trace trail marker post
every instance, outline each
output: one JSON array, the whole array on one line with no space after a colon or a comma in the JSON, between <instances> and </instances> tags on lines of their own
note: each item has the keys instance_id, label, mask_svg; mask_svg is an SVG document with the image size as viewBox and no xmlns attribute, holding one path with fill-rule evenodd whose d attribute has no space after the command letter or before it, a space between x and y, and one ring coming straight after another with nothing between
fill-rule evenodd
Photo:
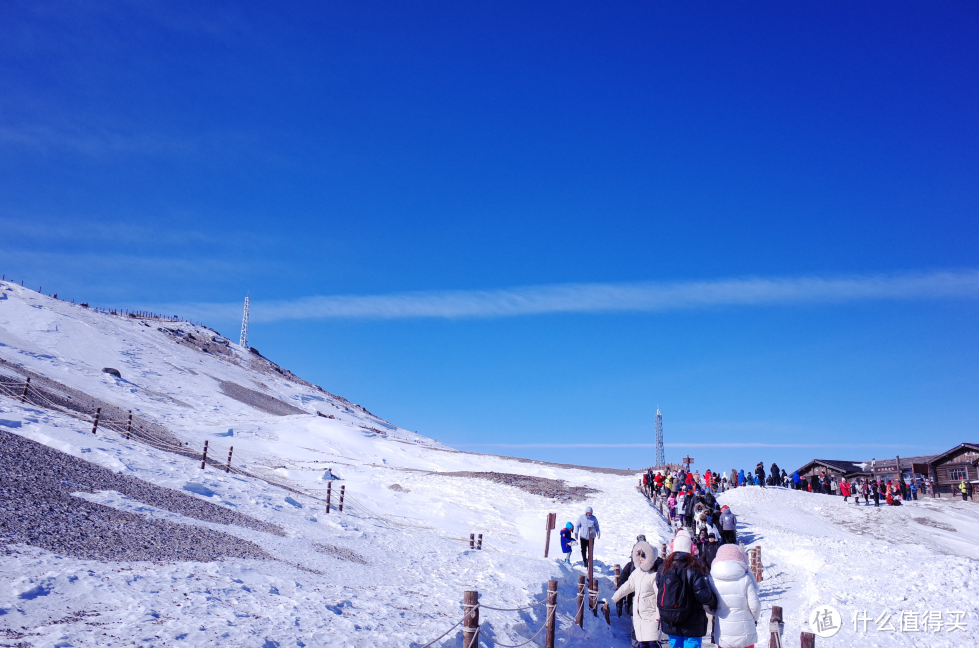
<instances>
[{"instance_id":1,"label":"trail marker post","mask_svg":"<svg viewBox=\"0 0 979 648\"><path fill-rule=\"evenodd\" d=\"M576 602L577 604L577 608L575 618L575 624L583 629L584 609L585 583L586 575L579 575L578 582L578 589Z\"/></svg>"},{"instance_id":2,"label":"trail marker post","mask_svg":"<svg viewBox=\"0 0 979 648\"><path fill-rule=\"evenodd\" d=\"M127 440L131 439L132 421L133 417L131 409L129 410L127 423L126 434L126 438Z\"/></svg>"},{"instance_id":3,"label":"trail marker post","mask_svg":"<svg viewBox=\"0 0 979 648\"><path fill-rule=\"evenodd\" d=\"M783 612L781 606L772 606L770 620L770 648L782 648L782 632L784 631Z\"/></svg>"},{"instance_id":4,"label":"trail marker post","mask_svg":"<svg viewBox=\"0 0 979 648\"><path fill-rule=\"evenodd\" d=\"M95 434L97 430L101 411L101 408L97 408L94 418L93 422L92 433Z\"/></svg>"},{"instance_id":5,"label":"trail marker post","mask_svg":"<svg viewBox=\"0 0 979 648\"><path fill-rule=\"evenodd\" d=\"M233 452L233 446L230 446L228 456L226 467L226 473L229 473L230 471L231 464Z\"/></svg>"},{"instance_id":6,"label":"trail marker post","mask_svg":"<svg viewBox=\"0 0 979 648\"><path fill-rule=\"evenodd\" d=\"M544 553L544 557L547 558L549 553L549 548L551 532L556 526L556 513L549 513L546 522L546 536Z\"/></svg>"},{"instance_id":7,"label":"trail marker post","mask_svg":"<svg viewBox=\"0 0 979 648\"><path fill-rule=\"evenodd\" d=\"M473 550L475 547L475 533L471 533L470 535L469 544L470 550Z\"/></svg>"},{"instance_id":8,"label":"trail marker post","mask_svg":"<svg viewBox=\"0 0 979 648\"><path fill-rule=\"evenodd\" d=\"M464 591L463 604L463 609L465 617L463 623L463 648L477 648L479 623L478 599L479 599L478 591L472 590Z\"/></svg>"},{"instance_id":9,"label":"trail marker post","mask_svg":"<svg viewBox=\"0 0 979 648\"><path fill-rule=\"evenodd\" d=\"M343 511L344 502L345 494L345 485L341 485L340 492L340 499L339 503L338 510L341 514Z\"/></svg>"},{"instance_id":10,"label":"trail marker post","mask_svg":"<svg viewBox=\"0 0 979 648\"><path fill-rule=\"evenodd\" d=\"M686 467L686 472L689 472L690 467L690 463L691 464L695 462L694 458L692 458L688 455L682 459Z\"/></svg>"},{"instance_id":11,"label":"trail marker post","mask_svg":"<svg viewBox=\"0 0 979 648\"><path fill-rule=\"evenodd\" d=\"M478 533L477 539L476 550L481 550L482 548L482 535L484 535L480 533L479 535Z\"/></svg>"},{"instance_id":12,"label":"trail marker post","mask_svg":"<svg viewBox=\"0 0 979 648\"><path fill-rule=\"evenodd\" d=\"M548 580L546 615L545 648L554 648L557 601L557 588L558 584L556 580Z\"/></svg>"},{"instance_id":13,"label":"trail marker post","mask_svg":"<svg viewBox=\"0 0 979 648\"><path fill-rule=\"evenodd\" d=\"M326 513L329 514L331 506L332 484L332 480L328 482L327 486L326 509Z\"/></svg>"},{"instance_id":14,"label":"trail marker post","mask_svg":"<svg viewBox=\"0 0 979 648\"><path fill-rule=\"evenodd\" d=\"M30 382L31 378L27 377L23 391L21 397L21 401L22 403L26 402L26 397L30 386Z\"/></svg>"},{"instance_id":15,"label":"trail marker post","mask_svg":"<svg viewBox=\"0 0 979 648\"><path fill-rule=\"evenodd\" d=\"M207 456L208 446L209 442L206 439L205 442L202 457L201 469L205 468Z\"/></svg>"}]
</instances>

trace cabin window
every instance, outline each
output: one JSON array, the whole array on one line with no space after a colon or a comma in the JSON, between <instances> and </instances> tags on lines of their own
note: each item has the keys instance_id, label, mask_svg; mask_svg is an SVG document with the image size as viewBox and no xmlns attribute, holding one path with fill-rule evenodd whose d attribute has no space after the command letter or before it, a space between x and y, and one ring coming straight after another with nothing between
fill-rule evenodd
<instances>
[{"instance_id":1,"label":"cabin window","mask_svg":"<svg viewBox=\"0 0 979 648\"><path fill-rule=\"evenodd\" d=\"M948 468L948 476L949 480L954 481L960 481L967 478L966 470L963 466L959 468Z\"/></svg>"}]
</instances>

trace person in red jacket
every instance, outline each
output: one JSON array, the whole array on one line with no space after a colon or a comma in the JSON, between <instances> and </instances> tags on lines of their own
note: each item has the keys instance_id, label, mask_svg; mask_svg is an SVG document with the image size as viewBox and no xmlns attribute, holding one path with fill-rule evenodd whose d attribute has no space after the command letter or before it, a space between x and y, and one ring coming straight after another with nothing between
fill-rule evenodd
<instances>
[{"instance_id":1,"label":"person in red jacket","mask_svg":"<svg viewBox=\"0 0 979 648\"><path fill-rule=\"evenodd\" d=\"M844 502L847 502L849 497L851 493L851 488L849 482L845 478L841 478L839 483L840 491L844 498Z\"/></svg>"}]
</instances>

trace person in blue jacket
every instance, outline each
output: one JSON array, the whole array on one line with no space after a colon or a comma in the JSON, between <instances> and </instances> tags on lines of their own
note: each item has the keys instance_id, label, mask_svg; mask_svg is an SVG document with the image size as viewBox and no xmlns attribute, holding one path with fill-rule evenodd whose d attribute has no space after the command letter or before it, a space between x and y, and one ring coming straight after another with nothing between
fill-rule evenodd
<instances>
[{"instance_id":1,"label":"person in blue jacket","mask_svg":"<svg viewBox=\"0 0 979 648\"><path fill-rule=\"evenodd\" d=\"M573 537L573 531L574 527L573 523L568 522L565 527L560 532L560 537L561 549L567 563L571 563L570 559L572 551L572 544L576 543Z\"/></svg>"},{"instance_id":2,"label":"person in blue jacket","mask_svg":"<svg viewBox=\"0 0 979 648\"><path fill-rule=\"evenodd\" d=\"M797 469L793 474L792 479L794 489L798 490L800 488L800 484L801 478Z\"/></svg>"},{"instance_id":3,"label":"person in blue jacket","mask_svg":"<svg viewBox=\"0 0 979 648\"><path fill-rule=\"evenodd\" d=\"M743 469L739 471L738 476L739 486L745 486L746 484L746 480L744 471Z\"/></svg>"}]
</instances>

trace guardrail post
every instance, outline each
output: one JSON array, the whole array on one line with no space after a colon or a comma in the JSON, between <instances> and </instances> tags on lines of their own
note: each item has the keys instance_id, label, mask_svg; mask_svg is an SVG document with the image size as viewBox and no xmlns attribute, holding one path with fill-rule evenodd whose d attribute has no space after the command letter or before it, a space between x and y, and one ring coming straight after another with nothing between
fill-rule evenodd
<instances>
[{"instance_id":1,"label":"guardrail post","mask_svg":"<svg viewBox=\"0 0 979 648\"><path fill-rule=\"evenodd\" d=\"M326 509L326 513L329 514L331 506L332 484L332 480L328 482L327 487Z\"/></svg>"},{"instance_id":2,"label":"guardrail post","mask_svg":"<svg viewBox=\"0 0 979 648\"><path fill-rule=\"evenodd\" d=\"M25 384L24 389L21 396L21 401L22 403L26 402L26 398L30 384L30 377L27 377L26 380Z\"/></svg>"},{"instance_id":3,"label":"guardrail post","mask_svg":"<svg viewBox=\"0 0 979 648\"><path fill-rule=\"evenodd\" d=\"M772 606L770 620L770 639L769 648L782 648L782 633L784 629L783 614L783 609L779 606Z\"/></svg>"},{"instance_id":4,"label":"guardrail post","mask_svg":"<svg viewBox=\"0 0 979 648\"><path fill-rule=\"evenodd\" d=\"M226 468L226 473L229 473L230 471L231 464L233 451L233 446L230 446Z\"/></svg>"},{"instance_id":5,"label":"guardrail post","mask_svg":"<svg viewBox=\"0 0 979 648\"><path fill-rule=\"evenodd\" d=\"M554 648L557 599L557 590L558 582L555 580L548 580L546 615L545 648Z\"/></svg>"},{"instance_id":6,"label":"guardrail post","mask_svg":"<svg viewBox=\"0 0 979 648\"><path fill-rule=\"evenodd\" d=\"M127 440L131 439L132 421L133 417L131 409L129 410L126 431L126 438Z\"/></svg>"},{"instance_id":7,"label":"guardrail post","mask_svg":"<svg viewBox=\"0 0 979 648\"><path fill-rule=\"evenodd\" d=\"M203 452L201 465L201 469L205 469L208 447L208 443L209 443L206 439L205 441L204 448Z\"/></svg>"},{"instance_id":8,"label":"guardrail post","mask_svg":"<svg viewBox=\"0 0 979 648\"><path fill-rule=\"evenodd\" d=\"M343 511L345 492L345 485L341 485L340 494L340 498L338 510L341 514Z\"/></svg>"},{"instance_id":9,"label":"guardrail post","mask_svg":"<svg viewBox=\"0 0 979 648\"><path fill-rule=\"evenodd\" d=\"M92 433L95 434L97 430L101 411L101 408L97 408L94 418L93 422Z\"/></svg>"},{"instance_id":10,"label":"guardrail post","mask_svg":"<svg viewBox=\"0 0 979 648\"><path fill-rule=\"evenodd\" d=\"M478 591L472 590L465 590L463 598L463 609L465 617L463 623L463 648L477 648L479 626Z\"/></svg>"},{"instance_id":11,"label":"guardrail post","mask_svg":"<svg viewBox=\"0 0 979 648\"><path fill-rule=\"evenodd\" d=\"M583 629L584 611L585 583L586 575L579 575L578 582L578 589L576 602L577 608L575 618L575 624Z\"/></svg>"}]
</instances>

